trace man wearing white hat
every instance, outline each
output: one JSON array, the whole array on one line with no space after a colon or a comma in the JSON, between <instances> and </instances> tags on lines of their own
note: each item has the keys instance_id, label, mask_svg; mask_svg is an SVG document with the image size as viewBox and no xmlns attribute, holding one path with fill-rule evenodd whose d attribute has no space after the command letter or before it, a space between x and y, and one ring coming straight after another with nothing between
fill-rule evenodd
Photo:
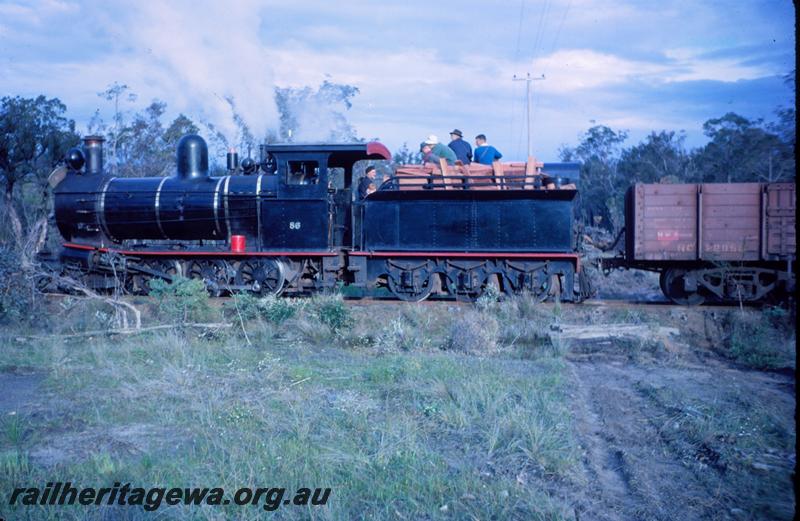
<instances>
[{"instance_id":1,"label":"man wearing white hat","mask_svg":"<svg viewBox=\"0 0 800 521\"><path fill-rule=\"evenodd\" d=\"M422 144L421 149L425 162L431 162L438 163L440 159L445 159L448 165L454 165L457 159L455 154L452 149L439 142L437 135L430 135Z\"/></svg>"}]
</instances>

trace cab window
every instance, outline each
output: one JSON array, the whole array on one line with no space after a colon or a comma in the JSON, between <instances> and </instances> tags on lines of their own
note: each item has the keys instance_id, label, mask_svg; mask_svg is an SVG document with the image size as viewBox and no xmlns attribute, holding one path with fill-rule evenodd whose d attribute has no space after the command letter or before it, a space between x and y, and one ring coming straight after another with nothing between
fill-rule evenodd
<instances>
[{"instance_id":1,"label":"cab window","mask_svg":"<svg viewBox=\"0 0 800 521\"><path fill-rule=\"evenodd\" d=\"M320 178L319 163L316 161L288 161L288 164L286 184L291 185L307 185L318 184Z\"/></svg>"}]
</instances>

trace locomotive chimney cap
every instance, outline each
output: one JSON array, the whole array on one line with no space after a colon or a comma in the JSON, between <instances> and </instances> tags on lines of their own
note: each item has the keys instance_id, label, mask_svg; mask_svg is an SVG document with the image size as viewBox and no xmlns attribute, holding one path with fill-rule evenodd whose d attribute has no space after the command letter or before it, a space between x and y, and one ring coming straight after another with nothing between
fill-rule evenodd
<instances>
[{"instance_id":1,"label":"locomotive chimney cap","mask_svg":"<svg viewBox=\"0 0 800 521\"><path fill-rule=\"evenodd\" d=\"M105 140L102 136L96 135L90 135L83 138L83 152L85 159L85 173L88 175L103 175L103 144Z\"/></svg>"},{"instance_id":2,"label":"locomotive chimney cap","mask_svg":"<svg viewBox=\"0 0 800 521\"><path fill-rule=\"evenodd\" d=\"M208 160L208 148L204 139L200 136L196 134L189 134L182 137L177 146L177 177L187 179L198 179L207 178L209 173Z\"/></svg>"}]
</instances>

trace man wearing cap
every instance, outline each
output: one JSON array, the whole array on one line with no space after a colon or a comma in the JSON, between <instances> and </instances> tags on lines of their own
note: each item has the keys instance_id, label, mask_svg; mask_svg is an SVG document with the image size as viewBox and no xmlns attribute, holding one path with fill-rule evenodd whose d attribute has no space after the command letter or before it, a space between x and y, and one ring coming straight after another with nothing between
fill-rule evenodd
<instances>
[{"instance_id":1,"label":"man wearing cap","mask_svg":"<svg viewBox=\"0 0 800 521\"><path fill-rule=\"evenodd\" d=\"M459 129L455 129L450 133L451 141L448 146L453 150L458 160L459 160L464 164L470 164L472 160L472 149L469 143L462 139L463 135Z\"/></svg>"},{"instance_id":2,"label":"man wearing cap","mask_svg":"<svg viewBox=\"0 0 800 521\"><path fill-rule=\"evenodd\" d=\"M360 180L358 186L358 196L359 200L376 191L375 180L377 173L374 166L368 166L365 171L365 175Z\"/></svg>"},{"instance_id":3,"label":"man wearing cap","mask_svg":"<svg viewBox=\"0 0 800 521\"><path fill-rule=\"evenodd\" d=\"M448 165L454 165L457 159L456 155L452 149L439 142L438 137L434 135L430 135L422 144L421 150L423 154L424 161L438 163L440 159L445 159Z\"/></svg>"}]
</instances>

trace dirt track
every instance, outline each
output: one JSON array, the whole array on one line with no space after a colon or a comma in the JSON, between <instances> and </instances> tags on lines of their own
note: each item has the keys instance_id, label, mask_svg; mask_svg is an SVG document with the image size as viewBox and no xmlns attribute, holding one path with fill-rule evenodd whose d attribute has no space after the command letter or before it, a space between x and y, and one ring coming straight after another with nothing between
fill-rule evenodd
<instances>
[{"instance_id":1,"label":"dirt track","mask_svg":"<svg viewBox=\"0 0 800 521\"><path fill-rule=\"evenodd\" d=\"M794 511L794 499L789 478L794 466L793 456L771 447L757 447L746 452L736 451L731 442L717 431L715 437L704 437L685 427L686 416L734 407L758 410L763 407L784 418L790 430L795 404L794 378L785 375L736 369L721 361L688 362L681 356L665 361L634 362L626 357L601 352L568 357L574 386L572 401L577 434L584 452L583 463L585 501L577 503L576 516L580 519L615 520L730 519L791 519ZM658 391L681 389L674 402L658 399ZM773 497L757 497L766 479ZM760 502L769 503L760 506L758 515L752 507ZM709 404L707 410L696 404ZM747 403L735 403L744 398Z\"/></svg>"}]
</instances>

